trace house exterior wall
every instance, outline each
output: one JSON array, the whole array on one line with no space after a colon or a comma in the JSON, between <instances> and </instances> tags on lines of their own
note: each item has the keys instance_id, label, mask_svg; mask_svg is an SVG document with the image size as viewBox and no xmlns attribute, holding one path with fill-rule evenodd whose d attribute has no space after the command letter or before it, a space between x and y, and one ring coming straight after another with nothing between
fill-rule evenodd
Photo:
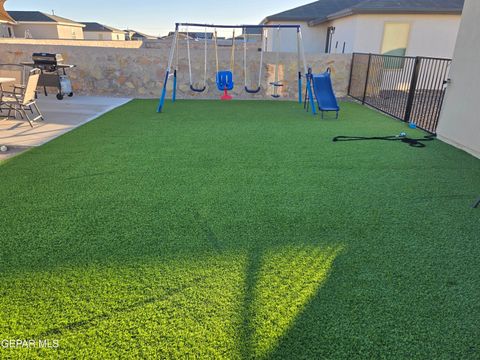
<instances>
[{"instance_id":1,"label":"house exterior wall","mask_svg":"<svg viewBox=\"0 0 480 360\"><path fill-rule=\"evenodd\" d=\"M313 27L304 22L274 22L281 24L300 24L302 31L306 53L324 53L326 44L327 28L333 25L336 29L332 37L331 53L350 53L354 52L381 53L385 26L386 23L410 23L410 31L406 55L411 56L426 56L452 58L461 17L460 15L397 14L361 14L337 19ZM286 52L297 52L295 31L283 30L281 34L282 43L280 50ZM275 30L270 29L266 31L268 35L267 51L275 51L274 39L273 34ZM345 43L345 50L342 49Z\"/></svg>"},{"instance_id":2,"label":"house exterior wall","mask_svg":"<svg viewBox=\"0 0 480 360\"><path fill-rule=\"evenodd\" d=\"M357 28L358 16L349 16L351 17L341 18L329 23L328 26L333 26L336 28L334 33L332 37L332 42L331 53L343 53L343 46L345 45L345 53L351 53L355 51L355 44Z\"/></svg>"},{"instance_id":3,"label":"house exterior wall","mask_svg":"<svg viewBox=\"0 0 480 360\"><path fill-rule=\"evenodd\" d=\"M104 32L84 31L84 32L84 39L87 40L108 40L109 38L107 35L109 34Z\"/></svg>"},{"instance_id":4,"label":"house exterior wall","mask_svg":"<svg viewBox=\"0 0 480 360\"><path fill-rule=\"evenodd\" d=\"M480 2L476 0L466 0L462 19L450 74L451 83L448 87L437 131L439 138L480 158L480 119L478 113L478 85L480 81L480 68L477 63L480 56L480 47L471 45L477 43L480 36L480 28L477 23L480 16Z\"/></svg>"},{"instance_id":5,"label":"house exterior wall","mask_svg":"<svg viewBox=\"0 0 480 360\"><path fill-rule=\"evenodd\" d=\"M124 41L126 40L126 36L125 33L112 33L112 40Z\"/></svg>"},{"instance_id":6,"label":"house exterior wall","mask_svg":"<svg viewBox=\"0 0 480 360\"><path fill-rule=\"evenodd\" d=\"M461 18L461 15L431 15L413 14L395 15L375 14L377 15L362 14L339 19L329 23L329 26L335 26L336 30L333 39L333 45L337 41L342 44L346 42L346 49L352 52L381 53L385 24L388 23L406 23L410 24L410 31L406 54L408 56L426 56L452 58Z\"/></svg>"},{"instance_id":7,"label":"house exterior wall","mask_svg":"<svg viewBox=\"0 0 480 360\"><path fill-rule=\"evenodd\" d=\"M10 38L15 36L14 30L13 29L13 25L9 23L2 21L0 21L0 38Z\"/></svg>"},{"instance_id":8,"label":"house exterior wall","mask_svg":"<svg viewBox=\"0 0 480 360\"><path fill-rule=\"evenodd\" d=\"M83 30L83 28L78 26L57 25L57 29L58 33L58 38L61 39L75 39L80 40L84 39Z\"/></svg>"},{"instance_id":9,"label":"house exterior wall","mask_svg":"<svg viewBox=\"0 0 480 360\"><path fill-rule=\"evenodd\" d=\"M301 25L302 34L305 51L307 53L324 53L326 40L326 26L322 25L314 27L310 27L306 22L275 22L275 24L289 25L293 25L297 24ZM297 52L297 35L295 29L282 29L280 34L281 38L281 42L280 51L285 52ZM269 29L266 31L267 35L267 51L276 51L275 43L276 39L276 29Z\"/></svg>"},{"instance_id":10,"label":"house exterior wall","mask_svg":"<svg viewBox=\"0 0 480 360\"><path fill-rule=\"evenodd\" d=\"M88 31L84 31L84 38L87 40L105 40L112 41L110 40L117 41L125 41L126 37L125 38L125 33L109 32L105 32ZM117 37L118 34L118 39Z\"/></svg>"},{"instance_id":11,"label":"house exterior wall","mask_svg":"<svg viewBox=\"0 0 480 360\"><path fill-rule=\"evenodd\" d=\"M27 29L31 35L33 39L83 39L83 31L81 27L77 26L60 25L56 23L48 24L22 23L17 23L14 27L15 37L20 38L25 38L25 34ZM75 32L75 37L72 33L73 29Z\"/></svg>"},{"instance_id":12,"label":"house exterior wall","mask_svg":"<svg viewBox=\"0 0 480 360\"><path fill-rule=\"evenodd\" d=\"M27 30L31 35L33 39L58 39L57 23L47 24L20 23L17 23L14 27L15 36L18 38L24 38Z\"/></svg>"}]
</instances>

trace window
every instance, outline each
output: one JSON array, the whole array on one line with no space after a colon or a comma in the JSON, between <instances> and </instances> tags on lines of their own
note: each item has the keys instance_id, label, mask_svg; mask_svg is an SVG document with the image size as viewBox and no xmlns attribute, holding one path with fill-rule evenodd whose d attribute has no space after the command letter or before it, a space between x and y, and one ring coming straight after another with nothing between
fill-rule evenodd
<instances>
[{"instance_id":1,"label":"window","mask_svg":"<svg viewBox=\"0 0 480 360\"><path fill-rule=\"evenodd\" d=\"M116 36L117 41L118 40L120 40L120 37L118 33Z\"/></svg>"},{"instance_id":2,"label":"window","mask_svg":"<svg viewBox=\"0 0 480 360\"><path fill-rule=\"evenodd\" d=\"M71 33L72 39L76 39L76 31L72 29Z\"/></svg>"},{"instance_id":3,"label":"window","mask_svg":"<svg viewBox=\"0 0 480 360\"><path fill-rule=\"evenodd\" d=\"M408 45L408 42L410 30L410 23L385 23L381 53L385 55L396 56L405 56ZM403 69L404 63L404 58L386 58L384 66L387 69Z\"/></svg>"},{"instance_id":4,"label":"window","mask_svg":"<svg viewBox=\"0 0 480 360\"><path fill-rule=\"evenodd\" d=\"M103 34L98 34L98 38L99 40L103 40Z\"/></svg>"}]
</instances>

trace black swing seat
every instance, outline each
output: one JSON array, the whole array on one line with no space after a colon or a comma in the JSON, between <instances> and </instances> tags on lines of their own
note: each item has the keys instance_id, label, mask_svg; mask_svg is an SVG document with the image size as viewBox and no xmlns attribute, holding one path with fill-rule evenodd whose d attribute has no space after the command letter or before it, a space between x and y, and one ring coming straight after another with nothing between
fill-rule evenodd
<instances>
[{"instance_id":1,"label":"black swing seat","mask_svg":"<svg viewBox=\"0 0 480 360\"><path fill-rule=\"evenodd\" d=\"M195 92L199 92L200 93L205 91L206 90L206 86L205 86L202 88L196 88L192 85L190 85L190 89Z\"/></svg>"},{"instance_id":2,"label":"black swing seat","mask_svg":"<svg viewBox=\"0 0 480 360\"><path fill-rule=\"evenodd\" d=\"M283 87L284 85L282 83L278 82L270 82L270 86L271 85L275 87Z\"/></svg>"},{"instance_id":3,"label":"black swing seat","mask_svg":"<svg viewBox=\"0 0 480 360\"><path fill-rule=\"evenodd\" d=\"M254 94L260 92L261 88L261 87L256 88L258 89L249 89L246 85L245 87L245 91L248 93Z\"/></svg>"}]
</instances>

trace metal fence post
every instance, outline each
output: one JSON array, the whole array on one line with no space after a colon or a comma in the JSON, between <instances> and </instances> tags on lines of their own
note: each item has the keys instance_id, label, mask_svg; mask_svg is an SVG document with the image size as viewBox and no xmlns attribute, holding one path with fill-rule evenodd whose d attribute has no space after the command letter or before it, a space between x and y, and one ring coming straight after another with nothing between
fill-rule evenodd
<instances>
[{"instance_id":1,"label":"metal fence post","mask_svg":"<svg viewBox=\"0 0 480 360\"><path fill-rule=\"evenodd\" d=\"M349 81L348 90L347 94L350 95L351 93L351 89L353 73L355 58L355 52L354 54L353 52L351 61L350 74Z\"/></svg>"},{"instance_id":2,"label":"metal fence post","mask_svg":"<svg viewBox=\"0 0 480 360\"><path fill-rule=\"evenodd\" d=\"M420 74L421 64L421 57L416 57L415 60L414 68L410 85L408 97L405 114L404 121L406 122L410 122L411 118L412 110L416 93L418 80Z\"/></svg>"},{"instance_id":3,"label":"metal fence post","mask_svg":"<svg viewBox=\"0 0 480 360\"><path fill-rule=\"evenodd\" d=\"M371 64L372 55L370 52L369 56L367 68L367 72L366 77L364 91L362 101L362 105L365 105L366 99L366 95L368 87L369 78L370 74L370 70Z\"/></svg>"}]
</instances>

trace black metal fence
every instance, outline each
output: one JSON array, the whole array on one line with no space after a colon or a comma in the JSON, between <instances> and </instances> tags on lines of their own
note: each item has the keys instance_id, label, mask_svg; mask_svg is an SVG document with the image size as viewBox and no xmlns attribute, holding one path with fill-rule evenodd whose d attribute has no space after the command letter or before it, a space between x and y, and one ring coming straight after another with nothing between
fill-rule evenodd
<instances>
[{"instance_id":1,"label":"black metal fence","mask_svg":"<svg viewBox=\"0 0 480 360\"><path fill-rule=\"evenodd\" d=\"M438 122L443 101L451 63L450 59L422 57L410 57L355 53L354 52L352 62L348 94L352 97L383 112L403 121L415 123L417 127L431 133L436 133Z\"/></svg>"}]
</instances>

